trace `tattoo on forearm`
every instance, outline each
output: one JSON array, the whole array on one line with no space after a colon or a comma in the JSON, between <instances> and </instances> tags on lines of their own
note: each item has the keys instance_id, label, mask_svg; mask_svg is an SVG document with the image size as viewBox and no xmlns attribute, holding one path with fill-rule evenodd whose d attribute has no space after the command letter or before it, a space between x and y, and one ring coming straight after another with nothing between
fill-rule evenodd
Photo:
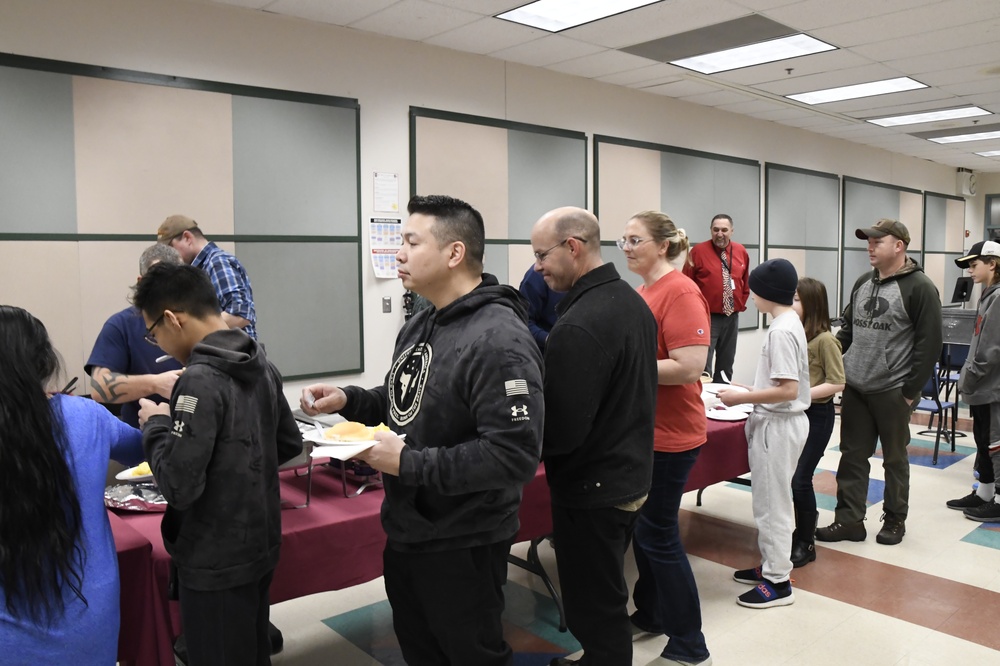
<instances>
[{"instance_id":1,"label":"tattoo on forearm","mask_svg":"<svg viewBox=\"0 0 1000 666\"><path fill-rule=\"evenodd\" d=\"M129 377L125 374L107 370L94 377L91 380L91 385L94 390L100 397L100 402L111 403L115 403L124 395L121 390Z\"/></svg>"}]
</instances>

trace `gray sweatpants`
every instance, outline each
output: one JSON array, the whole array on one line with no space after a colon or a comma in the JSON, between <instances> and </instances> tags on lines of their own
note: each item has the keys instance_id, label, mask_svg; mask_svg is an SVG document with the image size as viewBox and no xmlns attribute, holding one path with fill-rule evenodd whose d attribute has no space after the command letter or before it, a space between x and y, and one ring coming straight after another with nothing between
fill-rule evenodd
<instances>
[{"instance_id":1,"label":"gray sweatpants","mask_svg":"<svg viewBox=\"0 0 1000 666\"><path fill-rule=\"evenodd\" d=\"M808 434L809 422L804 412L774 413L757 409L750 416L745 427L749 450L752 485L752 508L758 532L758 545L762 559L762 576L773 583L788 582L792 569L791 556L794 514L791 490L791 481Z\"/></svg>"}]
</instances>

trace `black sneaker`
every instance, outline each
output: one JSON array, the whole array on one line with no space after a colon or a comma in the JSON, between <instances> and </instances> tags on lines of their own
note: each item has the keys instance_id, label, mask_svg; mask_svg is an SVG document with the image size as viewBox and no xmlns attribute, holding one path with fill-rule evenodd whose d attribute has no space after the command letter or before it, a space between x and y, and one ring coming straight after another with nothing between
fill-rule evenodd
<instances>
[{"instance_id":1,"label":"black sneaker","mask_svg":"<svg viewBox=\"0 0 1000 666\"><path fill-rule=\"evenodd\" d=\"M1000 522L1000 505L995 501L989 501L977 507L966 509L964 512L965 517L971 520L982 522Z\"/></svg>"},{"instance_id":2,"label":"black sneaker","mask_svg":"<svg viewBox=\"0 0 1000 666\"><path fill-rule=\"evenodd\" d=\"M783 584L775 585L765 579L749 591L739 596L736 602L741 606L760 609L781 606L791 605L794 601L791 584L787 582Z\"/></svg>"},{"instance_id":3,"label":"black sneaker","mask_svg":"<svg viewBox=\"0 0 1000 666\"><path fill-rule=\"evenodd\" d=\"M750 585L757 585L765 581L762 575L762 568L760 566L749 569L739 570L734 572L733 579L738 582Z\"/></svg>"},{"instance_id":4,"label":"black sneaker","mask_svg":"<svg viewBox=\"0 0 1000 666\"><path fill-rule=\"evenodd\" d=\"M866 540L867 532L863 522L859 521L860 522L848 524L848 523L835 522L828 526L817 528L815 538L820 541L829 542L849 541L858 542Z\"/></svg>"},{"instance_id":5,"label":"black sneaker","mask_svg":"<svg viewBox=\"0 0 1000 666\"><path fill-rule=\"evenodd\" d=\"M973 492L966 496L961 498L947 501L946 506L951 509L963 511L970 509L977 508L989 503L981 498L974 490Z\"/></svg>"},{"instance_id":6,"label":"black sneaker","mask_svg":"<svg viewBox=\"0 0 1000 666\"><path fill-rule=\"evenodd\" d=\"M901 542L905 533L905 520L899 518L887 512L879 519L883 521L883 526L876 538L877 543L885 545L897 545Z\"/></svg>"}]
</instances>

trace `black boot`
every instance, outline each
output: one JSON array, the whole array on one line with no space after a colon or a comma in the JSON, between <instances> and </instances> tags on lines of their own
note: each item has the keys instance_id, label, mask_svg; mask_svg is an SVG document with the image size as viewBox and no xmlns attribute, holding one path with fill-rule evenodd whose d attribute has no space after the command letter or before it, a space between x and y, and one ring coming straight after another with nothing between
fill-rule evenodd
<instances>
[{"instance_id":1,"label":"black boot","mask_svg":"<svg viewBox=\"0 0 1000 666\"><path fill-rule=\"evenodd\" d=\"M794 568L802 567L816 559L815 544L815 531L818 518L818 512L802 512L795 510L796 528L793 537L791 560Z\"/></svg>"}]
</instances>

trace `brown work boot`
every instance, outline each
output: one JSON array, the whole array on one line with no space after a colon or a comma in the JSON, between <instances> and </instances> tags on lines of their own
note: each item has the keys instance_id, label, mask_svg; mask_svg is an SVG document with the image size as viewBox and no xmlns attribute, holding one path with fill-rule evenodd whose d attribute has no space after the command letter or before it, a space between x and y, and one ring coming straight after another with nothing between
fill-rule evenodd
<instances>
[{"instance_id":1,"label":"brown work boot","mask_svg":"<svg viewBox=\"0 0 1000 666\"><path fill-rule=\"evenodd\" d=\"M815 536L817 540L825 542L832 542L847 541L860 542L865 540L867 535L866 529L862 521L854 523L847 523L835 522L826 527L821 527L816 530Z\"/></svg>"}]
</instances>

